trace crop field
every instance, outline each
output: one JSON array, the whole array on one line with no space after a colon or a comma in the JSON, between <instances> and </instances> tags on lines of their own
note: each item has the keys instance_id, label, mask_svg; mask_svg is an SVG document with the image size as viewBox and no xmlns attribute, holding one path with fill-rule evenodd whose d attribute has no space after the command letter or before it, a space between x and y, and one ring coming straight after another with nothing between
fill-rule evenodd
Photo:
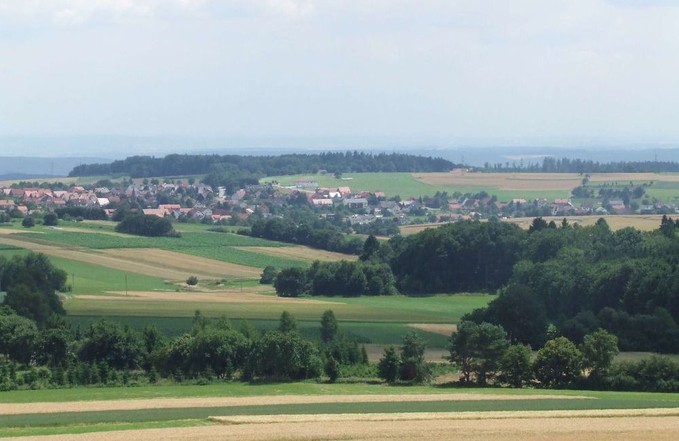
<instances>
[{"instance_id":1,"label":"crop field","mask_svg":"<svg viewBox=\"0 0 679 441\"><path fill-rule=\"evenodd\" d=\"M332 175L306 175L284 176L265 178L266 182L277 182L284 186L293 186L296 181L303 180L316 182L323 187L349 186L353 191L382 191L389 197L397 195L406 198L432 195L437 191L445 191L449 193L477 193L483 191L496 196L502 203L517 198L531 199L540 198L553 199L569 197L572 190L581 184L583 176L575 173L493 173L455 171L443 173L347 173L339 180ZM663 201L672 201L679 198L679 174L629 173L613 173L609 174L591 174L589 183L594 187L608 186L613 187L628 185L647 185L646 190L649 197L655 197Z\"/></svg>"},{"instance_id":2,"label":"crop field","mask_svg":"<svg viewBox=\"0 0 679 441\"><path fill-rule=\"evenodd\" d=\"M589 226L594 225L600 218L604 218L612 230L616 231L623 228L632 227L642 231L648 231L657 230L660 226L662 215L618 215L598 216L544 216L543 219L548 222L553 221L559 225L565 217L571 225ZM436 224L424 224L401 226L400 229L401 234L406 235L415 234L428 228L436 228L442 225L440 222ZM515 223L524 229L528 229L534 220L533 216L524 218L518 218L502 219L503 222Z\"/></svg>"},{"instance_id":3,"label":"crop field","mask_svg":"<svg viewBox=\"0 0 679 441\"><path fill-rule=\"evenodd\" d=\"M457 431L455 437L470 436L480 439L508 434L516 439L549 435L558 439L611 439L629 434L633 426L636 434L658 436L652 439L673 439L679 429L679 394L666 394L489 389L481 390L418 386L410 387L345 384L295 383L264 385L248 385L240 383L224 383L208 387L192 386L150 386L134 388L100 388L6 392L0 395L0 436L54 435L45 439L93 439L93 432L103 432L100 439L242 439L279 440L283 432L286 439L318 439L320 434L326 439L384 439L384 434L390 434L388 439L410 439L414 436L430 439L449 439L451 428L466 428L466 434Z\"/></svg>"}]
</instances>

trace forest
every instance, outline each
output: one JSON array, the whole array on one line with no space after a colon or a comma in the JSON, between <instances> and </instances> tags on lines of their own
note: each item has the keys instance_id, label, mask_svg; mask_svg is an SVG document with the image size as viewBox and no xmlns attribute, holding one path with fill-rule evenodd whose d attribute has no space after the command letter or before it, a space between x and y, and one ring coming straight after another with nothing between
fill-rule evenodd
<instances>
[{"instance_id":1,"label":"forest","mask_svg":"<svg viewBox=\"0 0 679 441\"><path fill-rule=\"evenodd\" d=\"M73 177L124 174L136 178L162 176L182 176L203 174L207 175L205 182L211 185L223 185L219 182L229 174L235 174L241 179L256 179L267 176L303 174L314 174L322 170L332 173L363 172L440 172L452 170L456 165L448 160L400 153L380 153L376 154L354 151L345 152L326 152L318 154L287 154L275 156L207 155L172 154L161 158L149 156L134 156L104 164L85 164L75 167L68 175Z\"/></svg>"},{"instance_id":2,"label":"forest","mask_svg":"<svg viewBox=\"0 0 679 441\"><path fill-rule=\"evenodd\" d=\"M629 227L613 232L603 218L590 227L571 225L565 220L559 225L536 217L528 231L514 225L497 221L453 223L406 237L396 236L382 244L369 236L359 262L340 264L316 264L310 270L284 269L278 276L282 279L275 284L279 295L329 295L328 285L342 286L348 296L400 293L415 296L449 293L479 292L498 293L499 297L482 310L476 310L465 318L475 322L488 322L503 326L512 341L539 347L547 340L550 330L579 344L587 334L601 327L618 337L622 350L679 353L679 240L676 236L676 222L666 216L657 230L645 233ZM383 285L382 291L369 287Z\"/></svg>"}]
</instances>

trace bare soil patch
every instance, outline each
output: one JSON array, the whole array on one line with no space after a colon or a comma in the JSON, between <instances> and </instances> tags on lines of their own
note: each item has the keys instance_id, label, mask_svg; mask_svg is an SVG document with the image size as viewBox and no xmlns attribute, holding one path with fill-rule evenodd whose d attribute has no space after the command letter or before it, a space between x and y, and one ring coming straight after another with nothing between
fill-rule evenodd
<instances>
[{"instance_id":1,"label":"bare soil patch","mask_svg":"<svg viewBox=\"0 0 679 441\"><path fill-rule=\"evenodd\" d=\"M287 395L243 397L208 397L186 398L165 398L95 401L28 403L0 403L0 415L12 415L36 413L84 412L96 411L185 408L192 407L214 407L301 404L334 403L359 403L390 402L467 401L510 400L555 399L590 399L582 396L544 395L509 395L493 394L454 393L450 394L351 395Z\"/></svg>"},{"instance_id":2,"label":"bare soil patch","mask_svg":"<svg viewBox=\"0 0 679 441\"><path fill-rule=\"evenodd\" d=\"M413 323L407 325L412 328L417 329L436 334L447 336L451 336L452 333L457 332L457 324L445 324L423 323Z\"/></svg>"},{"instance_id":3,"label":"bare soil patch","mask_svg":"<svg viewBox=\"0 0 679 441\"><path fill-rule=\"evenodd\" d=\"M317 260L325 262L332 262L342 260L348 260L353 261L358 259L358 256L345 254L323 250L314 249L304 246L278 247L243 246L234 248L277 257L283 257L307 261L311 262Z\"/></svg>"}]
</instances>

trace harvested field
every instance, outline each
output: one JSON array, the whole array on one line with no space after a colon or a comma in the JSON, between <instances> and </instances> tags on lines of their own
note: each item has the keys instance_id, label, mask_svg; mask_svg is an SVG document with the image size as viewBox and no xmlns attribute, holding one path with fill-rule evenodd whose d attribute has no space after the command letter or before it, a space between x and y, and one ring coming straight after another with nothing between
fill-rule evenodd
<instances>
[{"instance_id":1,"label":"harvested field","mask_svg":"<svg viewBox=\"0 0 679 441\"><path fill-rule=\"evenodd\" d=\"M229 303L278 304L322 304L335 305L338 303L310 299L298 298L290 298L259 294L248 292L243 292L235 290L209 291L210 292L198 291L193 292L189 291L176 292L172 291L134 291L126 293L119 291L109 292L110 295L84 295L78 296L78 299L85 300L95 300L122 301L126 302L137 301L180 302L189 302L193 304L208 303ZM248 288L248 291L257 290L263 290L257 286L256 288Z\"/></svg>"},{"instance_id":2,"label":"harvested field","mask_svg":"<svg viewBox=\"0 0 679 441\"><path fill-rule=\"evenodd\" d=\"M606 216L565 216L570 224L578 224L582 226L587 226L594 225L598 219L603 217L606 221L611 229L615 231L628 227L632 227L642 231L650 231L658 229L661 221L662 215L608 215ZM407 235L411 234L415 234L428 228L436 228L446 224L440 223L433 224L424 224L404 226L400 227L401 234ZM534 217L527 217L525 218L514 218L502 220L503 222L514 223L527 230L533 221ZM548 222L553 221L560 224L564 218L564 216L557 217L545 216L542 218Z\"/></svg>"},{"instance_id":3,"label":"harvested field","mask_svg":"<svg viewBox=\"0 0 679 441\"><path fill-rule=\"evenodd\" d=\"M157 429L33 437L21 438L27 441L98 440L106 441L153 440L163 439L168 441L217 440L268 441L287 440L364 440L368 441L425 439L430 440L478 440L503 441L548 440L552 441L637 440L674 441L679 435L679 416L597 416L594 412L591 417L580 414L567 417L538 416L525 418L520 416L490 419L476 419L474 415L468 415L469 419L435 419L434 414L429 414L431 418L424 420L400 420L395 418L385 421L335 421L279 422L221 425L186 428Z\"/></svg>"},{"instance_id":4,"label":"harvested field","mask_svg":"<svg viewBox=\"0 0 679 441\"><path fill-rule=\"evenodd\" d=\"M424 323L412 323L407 326L416 329L423 330L423 331L442 335L446 336L450 336L452 333L457 332L457 324L446 324Z\"/></svg>"},{"instance_id":5,"label":"harvested field","mask_svg":"<svg viewBox=\"0 0 679 441\"><path fill-rule=\"evenodd\" d=\"M583 396L545 395L523 395L457 393L453 394L419 394L397 395L289 395L267 396L232 397L180 398L166 398L122 400L61 402L0 404L0 415L11 415L45 413L106 411L119 410L166 409L178 408L244 406L334 403L368 403L391 402L472 401L566 399L591 399Z\"/></svg>"},{"instance_id":6,"label":"harvested field","mask_svg":"<svg viewBox=\"0 0 679 441\"><path fill-rule=\"evenodd\" d=\"M246 247L233 247L239 249L277 257L283 257L312 262L316 260L328 262L343 260L348 260L353 261L359 258L355 255L350 255L323 250L315 249L304 246L276 247L262 247L248 246Z\"/></svg>"}]
</instances>

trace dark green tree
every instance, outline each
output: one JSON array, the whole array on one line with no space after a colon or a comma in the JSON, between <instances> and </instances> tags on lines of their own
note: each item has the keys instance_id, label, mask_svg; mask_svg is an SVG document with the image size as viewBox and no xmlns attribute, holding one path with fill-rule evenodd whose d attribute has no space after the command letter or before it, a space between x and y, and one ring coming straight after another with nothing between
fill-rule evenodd
<instances>
[{"instance_id":1,"label":"dark green tree","mask_svg":"<svg viewBox=\"0 0 679 441\"><path fill-rule=\"evenodd\" d=\"M583 368L591 370L590 376L601 377L607 373L615 357L619 353L618 344L618 340L616 336L602 329L599 329L593 333L585 336L581 349L583 356Z\"/></svg>"},{"instance_id":2,"label":"dark green tree","mask_svg":"<svg viewBox=\"0 0 679 441\"><path fill-rule=\"evenodd\" d=\"M564 337L560 337L548 341L538 352L533 366L536 378L544 387L553 388L562 388L570 386L580 376L582 368L583 355L571 341Z\"/></svg>"},{"instance_id":3,"label":"dark green tree","mask_svg":"<svg viewBox=\"0 0 679 441\"><path fill-rule=\"evenodd\" d=\"M262 274L261 275L259 283L262 284L273 284L274 281L278 272L277 271L274 266L266 266L263 270Z\"/></svg>"},{"instance_id":4,"label":"dark green tree","mask_svg":"<svg viewBox=\"0 0 679 441\"><path fill-rule=\"evenodd\" d=\"M287 311L283 311L280 317L279 322L279 331L282 333L291 333L297 331L297 323L295 317Z\"/></svg>"},{"instance_id":5,"label":"dark green tree","mask_svg":"<svg viewBox=\"0 0 679 441\"><path fill-rule=\"evenodd\" d=\"M403 338L400 357L401 361L399 372L399 379L406 381L413 381L417 383L424 383L429 381L431 375L429 367L426 362L424 356L426 345L415 331L409 331Z\"/></svg>"},{"instance_id":6,"label":"dark green tree","mask_svg":"<svg viewBox=\"0 0 679 441\"><path fill-rule=\"evenodd\" d=\"M393 346L388 346L384 349L384 353L378 364L378 374L380 378L391 384L395 383L399 376L401 361L399 356Z\"/></svg>"},{"instance_id":7,"label":"dark green tree","mask_svg":"<svg viewBox=\"0 0 679 441\"><path fill-rule=\"evenodd\" d=\"M339 328L338 323L334 314L333 310L328 310L323 313L321 320L321 325L320 329L321 341L324 345L328 345L333 342L337 340L338 336Z\"/></svg>"},{"instance_id":8,"label":"dark green tree","mask_svg":"<svg viewBox=\"0 0 679 441\"><path fill-rule=\"evenodd\" d=\"M511 345L505 352L499 362L499 368L500 372L498 378L500 381L513 387L519 388L528 383L533 379L533 373L531 361L531 347L524 345Z\"/></svg>"}]
</instances>

